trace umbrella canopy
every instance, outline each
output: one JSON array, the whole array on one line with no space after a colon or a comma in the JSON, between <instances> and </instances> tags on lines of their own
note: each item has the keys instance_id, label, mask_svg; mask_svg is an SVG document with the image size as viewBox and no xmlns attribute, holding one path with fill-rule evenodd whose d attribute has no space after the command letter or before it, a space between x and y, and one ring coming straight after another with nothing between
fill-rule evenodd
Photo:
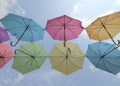
<instances>
[{"instance_id":1,"label":"umbrella canopy","mask_svg":"<svg viewBox=\"0 0 120 86\"><path fill-rule=\"evenodd\" d=\"M41 40L39 39L43 39L44 31L44 29L31 19L30 19L23 17L13 14L8 14L8 15L4 17L4 18L0 20L2 23L11 34L15 36L18 40L15 44L10 43L12 44L11 45L15 46L20 40L25 41L31 42Z\"/></svg>"},{"instance_id":2,"label":"umbrella canopy","mask_svg":"<svg viewBox=\"0 0 120 86\"><path fill-rule=\"evenodd\" d=\"M2 68L9 60L13 58L12 50L10 46L5 44L0 44L0 68Z\"/></svg>"},{"instance_id":3,"label":"umbrella canopy","mask_svg":"<svg viewBox=\"0 0 120 86\"><path fill-rule=\"evenodd\" d=\"M12 67L16 70L23 74L30 72L41 67L41 66L46 59L47 57L47 55L43 46L35 43L29 43L24 45L23 45L17 50L16 50L14 58L13 66Z\"/></svg>"},{"instance_id":4,"label":"umbrella canopy","mask_svg":"<svg viewBox=\"0 0 120 86\"><path fill-rule=\"evenodd\" d=\"M83 27L82 26L81 21L78 20L65 15L52 19L48 20L46 25L46 29L47 31L53 39L57 40L61 40L65 41L77 38L82 31L83 31Z\"/></svg>"},{"instance_id":5,"label":"umbrella canopy","mask_svg":"<svg viewBox=\"0 0 120 86\"><path fill-rule=\"evenodd\" d=\"M104 16L98 18L87 27L86 30L89 36L89 38L96 40L105 40L111 38L115 45L116 44L117 46L118 42L117 44L113 39L113 37L117 35L120 31L120 12L117 12Z\"/></svg>"},{"instance_id":6,"label":"umbrella canopy","mask_svg":"<svg viewBox=\"0 0 120 86\"><path fill-rule=\"evenodd\" d=\"M103 42L95 42L97 43L90 44L88 45L88 49L86 55L86 57L94 64L92 65L96 65L94 66L105 71L109 72L113 74L118 74L116 73L120 72L120 51L112 44L107 43Z\"/></svg>"},{"instance_id":7,"label":"umbrella canopy","mask_svg":"<svg viewBox=\"0 0 120 86\"><path fill-rule=\"evenodd\" d=\"M81 50L77 44L73 44L73 43L66 42L66 47L64 47L62 43L56 44L52 50L50 54L50 59L49 57L50 61L50 62L52 66L52 68L63 73L67 75L78 70L82 68L82 66L84 59L84 55Z\"/></svg>"},{"instance_id":8,"label":"umbrella canopy","mask_svg":"<svg viewBox=\"0 0 120 86\"><path fill-rule=\"evenodd\" d=\"M0 27L0 43L3 42L10 40L10 39L7 32L6 31L3 27Z\"/></svg>"}]
</instances>

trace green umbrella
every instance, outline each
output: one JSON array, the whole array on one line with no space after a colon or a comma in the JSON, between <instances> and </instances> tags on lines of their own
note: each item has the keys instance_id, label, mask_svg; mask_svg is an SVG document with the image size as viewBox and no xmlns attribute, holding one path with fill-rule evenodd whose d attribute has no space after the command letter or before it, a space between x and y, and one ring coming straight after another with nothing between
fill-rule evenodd
<instances>
[{"instance_id":1,"label":"green umbrella","mask_svg":"<svg viewBox=\"0 0 120 86\"><path fill-rule=\"evenodd\" d=\"M41 67L41 66L46 59L47 57L47 55L43 46L35 43L29 43L24 45L23 45L18 49L16 50L14 58L13 66L12 67L16 70L23 74L30 72Z\"/></svg>"}]
</instances>

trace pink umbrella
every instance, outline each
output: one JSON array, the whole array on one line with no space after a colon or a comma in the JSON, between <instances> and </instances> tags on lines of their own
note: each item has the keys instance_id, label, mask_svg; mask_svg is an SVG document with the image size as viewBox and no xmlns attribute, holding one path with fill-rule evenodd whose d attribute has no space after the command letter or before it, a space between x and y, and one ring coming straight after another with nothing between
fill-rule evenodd
<instances>
[{"instance_id":1,"label":"pink umbrella","mask_svg":"<svg viewBox=\"0 0 120 86\"><path fill-rule=\"evenodd\" d=\"M0 43L3 42L7 41L8 39L9 41L9 37L7 31L2 27L0 27Z\"/></svg>"},{"instance_id":2,"label":"pink umbrella","mask_svg":"<svg viewBox=\"0 0 120 86\"><path fill-rule=\"evenodd\" d=\"M10 46L5 44L0 44L0 68L1 68L12 58L13 58L12 50Z\"/></svg>"},{"instance_id":3,"label":"pink umbrella","mask_svg":"<svg viewBox=\"0 0 120 86\"><path fill-rule=\"evenodd\" d=\"M78 20L65 15L52 19L51 19L47 21L46 29L47 31L53 39L57 40L61 40L66 41L77 38L79 35L83 30L82 24L81 21Z\"/></svg>"}]
</instances>

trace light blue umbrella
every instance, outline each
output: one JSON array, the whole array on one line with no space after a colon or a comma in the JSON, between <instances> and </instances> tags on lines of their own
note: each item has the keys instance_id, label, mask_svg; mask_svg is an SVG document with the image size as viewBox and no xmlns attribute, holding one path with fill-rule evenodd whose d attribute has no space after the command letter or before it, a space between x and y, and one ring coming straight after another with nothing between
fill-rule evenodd
<instances>
[{"instance_id":1,"label":"light blue umbrella","mask_svg":"<svg viewBox=\"0 0 120 86\"><path fill-rule=\"evenodd\" d=\"M36 41L43 39L44 31L44 29L39 25L31 19L30 19L23 17L13 14L9 14L0 20L1 22L4 26L5 28L6 26L7 31L8 31L18 39L18 40L14 45L11 41L11 45L13 46L17 45L17 44L20 40L25 41L31 42Z\"/></svg>"},{"instance_id":2,"label":"light blue umbrella","mask_svg":"<svg viewBox=\"0 0 120 86\"><path fill-rule=\"evenodd\" d=\"M90 44L88 45L88 49L86 55L86 57L90 60L88 61L92 61L91 62L95 67L103 70L109 72L113 74L116 74L120 72L120 52L117 48L120 46L116 47L112 44L107 43L103 42L95 42L97 43Z\"/></svg>"}]
</instances>

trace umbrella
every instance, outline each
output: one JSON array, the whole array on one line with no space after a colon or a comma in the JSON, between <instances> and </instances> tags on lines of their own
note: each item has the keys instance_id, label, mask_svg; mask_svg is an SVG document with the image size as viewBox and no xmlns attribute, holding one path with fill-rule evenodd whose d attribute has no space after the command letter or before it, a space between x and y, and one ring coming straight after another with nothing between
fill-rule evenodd
<instances>
[{"instance_id":1,"label":"umbrella","mask_svg":"<svg viewBox=\"0 0 120 86\"><path fill-rule=\"evenodd\" d=\"M19 49L15 51L14 62L13 63L13 67L12 65L13 69L14 69L18 71L23 74L30 72L41 67L41 66L46 59L47 57L44 47L42 45L34 43L30 43L22 45Z\"/></svg>"},{"instance_id":2,"label":"umbrella","mask_svg":"<svg viewBox=\"0 0 120 86\"><path fill-rule=\"evenodd\" d=\"M0 43L3 42L8 41L10 39L7 32L6 31L3 27L0 27Z\"/></svg>"},{"instance_id":3,"label":"umbrella","mask_svg":"<svg viewBox=\"0 0 120 86\"><path fill-rule=\"evenodd\" d=\"M115 45L119 45L120 42L119 41L118 39L119 44L118 42L117 44L113 39L113 37L115 37L120 31L120 12L117 12L104 16L98 18L87 27L86 30L89 36L89 38L96 40L105 40L111 38L113 42Z\"/></svg>"},{"instance_id":4,"label":"umbrella","mask_svg":"<svg viewBox=\"0 0 120 86\"><path fill-rule=\"evenodd\" d=\"M94 66L105 71L109 72L113 74L118 74L116 73L120 72L120 51L113 45L115 44L111 44L103 42L95 42L97 43L90 44L88 45L88 49L86 55L86 57L90 60L93 65L96 65Z\"/></svg>"},{"instance_id":5,"label":"umbrella","mask_svg":"<svg viewBox=\"0 0 120 86\"><path fill-rule=\"evenodd\" d=\"M16 46L17 44L20 40L25 41L31 42L41 40L39 39L43 39L44 29L31 19L30 19L23 17L13 14L9 14L2 19L1 20L2 24L5 26L8 31L18 39L18 40L14 45L11 41L11 44L12 46Z\"/></svg>"},{"instance_id":6,"label":"umbrella","mask_svg":"<svg viewBox=\"0 0 120 86\"><path fill-rule=\"evenodd\" d=\"M10 46L5 44L0 44L0 68L2 68L9 60L13 58L12 50Z\"/></svg>"},{"instance_id":7,"label":"umbrella","mask_svg":"<svg viewBox=\"0 0 120 86\"><path fill-rule=\"evenodd\" d=\"M66 41L77 38L82 31L83 31L83 27L82 26L81 21L78 20L65 15L52 19L48 20L46 26L46 30L50 35L53 39L58 40Z\"/></svg>"},{"instance_id":8,"label":"umbrella","mask_svg":"<svg viewBox=\"0 0 120 86\"><path fill-rule=\"evenodd\" d=\"M50 54L50 59L49 57L50 61L50 62L52 66L52 68L63 73L67 75L78 70L82 68L82 66L84 59L84 55L81 50L77 44L69 43L71 42L66 42L66 47L64 47L62 43L56 44L52 50Z\"/></svg>"}]
</instances>

